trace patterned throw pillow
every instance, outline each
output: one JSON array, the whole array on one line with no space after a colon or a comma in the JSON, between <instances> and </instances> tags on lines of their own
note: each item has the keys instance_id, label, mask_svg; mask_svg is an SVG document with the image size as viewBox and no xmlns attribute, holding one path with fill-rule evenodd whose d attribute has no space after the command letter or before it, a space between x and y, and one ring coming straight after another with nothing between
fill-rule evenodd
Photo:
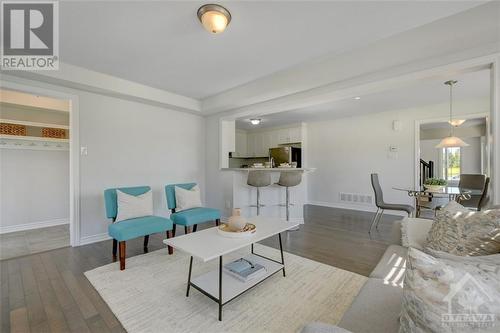
<instances>
[{"instance_id":1,"label":"patterned throw pillow","mask_svg":"<svg viewBox=\"0 0 500 333\"><path fill-rule=\"evenodd\" d=\"M443 211L438 214L429 232L425 248L449 253L462 256L479 256L500 253L500 209L493 209L477 212L459 212Z\"/></svg>"},{"instance_id":2,"label":"patterned throw pillow","mask_svg":"<svg viewBox=\"0 0 500 333\"><path fill-rule=\"evenodd\" d=\"M500 268L500 254L480 257L466 257L456 256L436 251L432 251L435 257L410 247L408 254L408 263L404 283L402 310L400 318L400 333L431 332L451 332L455 333L470 332L500 332Z\"/></svg>"}]
</instances>

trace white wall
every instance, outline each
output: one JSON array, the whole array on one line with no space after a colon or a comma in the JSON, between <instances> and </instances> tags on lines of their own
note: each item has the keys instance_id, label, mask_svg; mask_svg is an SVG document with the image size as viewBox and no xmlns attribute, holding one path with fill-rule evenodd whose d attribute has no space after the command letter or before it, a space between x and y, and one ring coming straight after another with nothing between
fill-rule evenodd
<instances>
[{"instance_id":1,"label":"white wall","mask_svg":"<svg viewBox=\"0 0 500 333\"><path fill-rule=\"evenodd\" d=\"M80 116L80 145L88 147L88 155L80 157L81 219L81 233L82 237L106 232L109 222L105 219L103 192L104 188L120 186L149 185L153 187L156 214L168 216L165 199L164 188L165 184L195 181L199 183L201 188L205 189L204 172L204 148L205 126L203 117L181 112L167 110L162 108L85 92L80 92L79 96Z\"/></svg>"},{"instance_id":2,"label":"white wall","mask_svg":"<svg viewBox=\"0 0 500 333\"><path fill-rule=\"evenodd\" d=\"M481 166L481 137L472 137L464 139L469 145L469 146L461 148L461 173L468 174L477 174L482 173Z\"/></svg>"},{"instance_id":3,"label":"white wall","mask_svg":"<svg viewBox=\"0 0 500 333\"><path fill-rule=\"evenodd\" d=\"M38 223L60 223L64 221L69 222L69 151L57 151L0 149L0 177L1 181L0 226L0 231L14 231L23 225Z\"/></svg>"},{"instance_id":4,"label":"white wall","mask_svg":"<svg viewBox=\"0 0 500 333\"><path fill-rule=\"evenodd\" d=\"M149 185L153 187L155 212L161 215L168 215L163 187L167 183L194 181L199 183L203 190L205 186L205 119L200 116L118 98L13 77L3 77L2 80L77 95L79 103L79 121L80 145L88 147L88 156L80 156L80 235L83 242L97 240L105 236L110 221L105 218L103 190L110 187L122 186Z\"/></svg>"},{"instance_id":5,"label":"white wall","mask_svg":"<svg viewBox=\"0 0 500 333\"><path fill-rule=\"evenodd\" d=\"M308 197L310 202L336 206L343 206L339 199L339 192L366 194L373 194L370 182L370 173L375 172L379 173L385 200L411 204L412 200L403 192L393 190L392 187L412 187L414 183L415 157L415 120L446 117L447 110L446 105L438 105L422 108L399 110L320 122L308 122L308 143L306 147L308 154L307 165L318 169L309 175ZM463 103L458 103L455 109L457 114L466 114L473 110L477 112L488 112L489 108L487 99ZM401 131L393 131L392 126L393 119L401 121L402 127ZM390 146L396 146L398 150L397 154L392 154L388 151ZM360 209L373 209L373 206L359 206Z\"/></svg>"}]
</instances>

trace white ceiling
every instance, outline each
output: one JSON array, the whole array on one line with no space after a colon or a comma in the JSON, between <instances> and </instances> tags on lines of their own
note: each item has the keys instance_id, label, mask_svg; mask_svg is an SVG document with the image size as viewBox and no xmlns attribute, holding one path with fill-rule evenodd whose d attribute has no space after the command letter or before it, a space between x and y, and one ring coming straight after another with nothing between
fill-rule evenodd
<instances>
[{"instance_id":1,"label":"white ceiling","mask_svg":"<svg viewBox=\"0 0 500 333\"><path fill-rule=\"evenodd\" d=\"M219 2L231 11L233 20L226 31L219 35L212 35L203 30L196 17L196 10L205 2L193 1L65 1L60 3L60 45L61 61L198 99L213 95L263 76L326 56L350 50L480 5L485 1L355 1L347 2L337 1L225 1Z\"/></svg>"},{"instance_id":2,"label":"white ceiling","mask_svg":"<svg viewBox=\"0 0 500 333\"><path fill-rule=\"evenodd\" d=\"M362 96L359 101L352 98L295 110L267 115L256 115L252 118L261 118L262 122L257 128L262 128L280 126L302 122L328 120L371 113L412 108L449 102L449 87L442 83L452 78L448 77L436 77L427 80L417 81L412 85L393 90L389 90L373 94ZM490 93L490 74L489 69L453 76L458 82L453 89L454 101L488 98ZM251 125L248 117L237 120L236 124L237 128L246 129L254 129L258 126Z\"/></svg>"}]
</instances>

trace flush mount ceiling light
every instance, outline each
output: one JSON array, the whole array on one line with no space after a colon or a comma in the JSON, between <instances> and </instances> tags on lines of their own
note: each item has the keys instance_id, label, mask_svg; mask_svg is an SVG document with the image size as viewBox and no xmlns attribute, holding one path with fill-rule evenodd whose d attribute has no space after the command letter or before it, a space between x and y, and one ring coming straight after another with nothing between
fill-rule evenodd
<instances>
[{"instance_id":1,"label":"flush mount ceiling light","mask_svg":"<svg viewBox=\"0 0 500 333\"><path fill-rule=\"evenodd\" d=\"M252 118L254 119L250 119L251 124L254 125L259 125L261 123L261 119L257 118Z\"/></svg>"},{"instance_id":2,"label":"flush mount ceiling light","mask_svg":"<svg viewBox=\"0 0 500 333\"><path fill-rule=\"evenodd\" d=\"M465 147L470 145L468 144L459 138L454 136L453 134L453 130L455 126L453 125L452 102L453 101L452 96L453 98L452 91L453 85L457 83L457 81L453 80L449 80L451 81L447 81L443 84L450 86L450 119L448 122L450 125L450 133L448 137L443 138L439 144L434 147L438 148L459 147Z\"/></svg>"},{"instance_id":3,"label":"flush mount ceiling light","mask_svg":"<svg viewBox=\"0 0 500 333\"><path fill-rule=\"evenodd\" d=\"M197 15L204 28L208 31L215 34L223 32L229 24L231 20L231 15L229 11L225 8L219 5L215 4L205 4L198 9Z\"/></svg>"},{"instance_id":4,"label":"flush mount ceiling light","mask_svg":"<svg viewBox=\"0 0 500 333\"><path fill-rule=\"evenodd\" d=\"M356 100L360 100L362 98L358 96L357 96L353 98Z\"/></svg>"},{"instance_id":5,"label":"flush mount ceiling light","mask_svg":"<svg viewBox=\"0 0 500 333\"><path fill-rule=\"evenodd\" d=\"M464 119L452 119L454 120L450 120L449 122L452 126L457 127L458 127L463 124L466 120Z\"/></svg>"}]
</instances>

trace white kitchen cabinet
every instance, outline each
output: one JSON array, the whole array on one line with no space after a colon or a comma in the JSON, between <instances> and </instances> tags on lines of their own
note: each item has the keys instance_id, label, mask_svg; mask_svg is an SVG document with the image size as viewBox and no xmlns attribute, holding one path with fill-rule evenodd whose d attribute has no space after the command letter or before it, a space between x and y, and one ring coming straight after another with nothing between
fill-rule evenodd
<instances>
[{"instance_id":1,"label":"white kitchen cabinet","mask_svg":"<svg viewBox=\"0 0 500 333\"><path fill-rule=\"evenodd\" d=\"M262 135L262 155L260 156L268 156L269 154L269 148L271 148L271 132L263 132Z\"/></svg>"},{"instance_id":2,"label":"white kitchen cabinet","mask_svg":"<svg viewBox=\"0 0 500 333\"><path fill-rule=\"evenodd\" d=\"M286 128L272 129L254 132L246 132L246 157L266 157L269 153L269 148L273 148L282 145L292 143L300 143L302 140L301 127L295 127L291 128ZM238 141L243 141L238 139L238 133L237 135L237 141L236 145L238 146ZM238 153L244 150L237 149Z\"/></svg>"},{"instance_id":3,"label":"white kitchen cabinet","mask_svg":"<svg viewBox=\"0 0 500 333\"><path fill-rule=\"evenodd\" d=\"M278 147L279 143L279 131L275 130L271 130L270 132L269 130L270 143L269 148L273 148Z\"/></svg>"},{"instance_id":4,"label":"white kitchen cabinet","mask_svg":"<svg viewBox=\"0 0 500 333\"><path fill-rule=\"evenodd\" d=\"M297 143L302 141L302 128L300 127L289 128L289 135L290 143Z\"/></svg>"},{"instance_id":5,"label":"white kitchen cabinet","mask_svg":"<svg viewBox=\"0 0 500 333\"><path fill-rule=\"evenodd\" d=\"M245 157L248 155L247 148L248 145L247 140L247 133L243 131L237 130L236 133L236 149L233 155L233 157Z\"/></svg>"},{"instance_id":6,"label":"white kitchen cabinet","mask_svg":"<svg viewBox=\"0 0 500 333\"><path fill-rule=\"evenodd\" d=\"M290 142L289 139L289 129L285 128L286 129L281 129L277 130L278 134L278 144L285 144Z\"/></svg>"}]
</instances>

